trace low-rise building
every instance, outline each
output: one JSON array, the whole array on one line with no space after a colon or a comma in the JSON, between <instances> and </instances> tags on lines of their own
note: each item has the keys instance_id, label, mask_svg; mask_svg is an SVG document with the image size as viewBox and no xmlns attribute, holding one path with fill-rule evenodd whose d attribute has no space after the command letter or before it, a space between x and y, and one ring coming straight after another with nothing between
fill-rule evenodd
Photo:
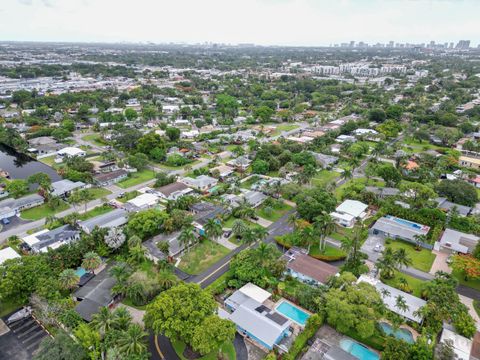
<instances>
[{"instance_id":1,"label":"low-rise building","mask_svg":"<svg viewBox=\"0 0 480 360\"><path fill-rule=\"evenodd\" d=\"M185 195L189 194L189 193L193 192L193 190L183 183L179 182L173 182L173 183L163 186L157 189L156 192L161 197L168 200L172 200L174 201Z\"/></svg>"},{"instance_id":2,"label":"low-rise building","mask_svg":"<svg viewBox=\"0 0 480 360\"><path fill-rule=\"evenodd\" d=\"M450 212L455 208L458 213L458 215L463 216L467 216L471 213L472 209L472 207L470 207L454 203L449 201L445 198L444 197L440 197L435 199L437 203L437 208L438 208L446 212Z\"/></svg>"},{"instance_id":3,"label":"low-rise building","mask_svg":"<svg viewBox=\"0 0 480 360\"><path fill-rule=\"evenodd\" d=\"M464 156L460 156L458 162L459 165L464 167L468 167L476 169L480 169L480 158L476 157Z\"/></svg>"},{"instance_id":4,"label":"low-rise building","mask_svg":"<svg viewBox=\"0 0 480 360\"><path fill-rule=\"evenodd\" d=\"M389 237L395 239L401 239L413 243L417 243L418 236L427 235L431 227L407 220L388 215L378 219L370 229L370 232L378 236ZM422 244L424 247L426 244Z\"/></svg>"},{"instance_id":5,"label":"low-rise building","mask_svg":"<svg viewBox=\"0 0 480 360\"><path fill-rule=\"evenodd\" d=\"M84 188L86 184L80 181L74 182L70 180L66 179L65 179L54 182L52 182L51 187L52 188L51 193L54 196L56 196L64 198L69 196L72 191Z\"/></svg>"},{"instance_id":6,"label":"low-rise building","mask_svg":"<svg viewBox=\"0 0 480 360\"><path fill-rule=\"evenodd\" d=\"M234 171L231 167L222 164L222 165L217 166L210 169L209 173L213 176L215 176L215 173L218 172L218 176L220 179L224 179L228 177L235 172Z\"/></svg>"},{"instance_id":7,"label":"low-rise building","mask_svg":"<svg viewBox=\"0 0 480 360\"><path fill-rule=\"evenodd\" d=\"M66 147L62 149L58 151L57 150L57 155L59 155L61 157L76 157L74 156L84 157L86 156L86 152L84 150L74 147Z\"/></svg>"},{"instance_id":8,"label":"low-rise building","mask_svg":"<svg viewBox=\"0 0 480 360\"><path fill-rule=\"evenodd\" d=\"M130 212L137 212L143 210L144 210L158 206L159 197L157 195L149 193L144 193L132 199L127 201L125 205L125 209Z\"/></svg>"},{"instance_id":9,"label":"low-rise building","mask_svg":"<svg viewBox=\"0 0 480 360\"><path fill-rule=\"evenodd\" d=\"M357 219L362 220L367 216L367 211L368 205L356 200L346 200L336 208L335 212L330 213L330 215L334 220L338 224L345 227L353 227Z\"/></svg>"},{"instance_id":10,"label":"low-rise building","mask_svg":"<svg viewBox=\"0 0 480 360\"><path fill-rule=\"evenodd\" d=\"M241 172L245 171L251 163L251 160L245 156L240 156L236 158L231 160L226 163L227 165L231 166Z\"/></svg>"},{"instance_id":11,"label":"low-rise building","mask_svg":"<svg viewBox=\"0 0 480 360\"><path fill-rule=\"evenodd\" d=\"M85 233L90 234L96 227L101 228L106 228L108 229L117 227L122 226L128 222L128 212L123 209L115 209L111 211L83 221L79 221L78 224L79 226Z\"/></svg>"},{"instance_id":12,"label":"low-rise building","mask_svg":"<svg viewBox=\"0 0 480 360\"><path fill-rule=\"evenodd\" d=\"M0 250L0 265L2 265L5 261L17 258L20 258L20 256L15 250L10 247L6 247L6 248Z\"/></svg>"},{"instance_id":13,"label":"low-rise building","mask_svg":"<svg viewBox=\"0 0 480 360\"><path fill-rule=\"evenodd\" d=\"M261 205L267 198L267 196L261 192L257 191L249 190L242 194L242 196L245 200L251 207L255 208Z\"/></svg>"},{"instance_id":14,"label":"low-rise building","mask_svg":"<svg viewBox=\"0 0 480 360\"><path fill-rule=\"evenodd\" d=\"M212 177L205 175L201 175L196 178L185 177L185 178L180 179L180 181L189 187L201 192L206 192L218 184L218 180Z\"/></svg>"},{"instance_id":15,"label":"low-rise building","mask_svg":"<svg viewBox=\"0 0 480 360\"><path fill-rule=\"evenodd\" d=\"M31 251L36 253L41 252L46 252L50 249L55 249L59 247L76 241L80 239L80 232L74 228L70 225L66 225L58 227L52 230L45 229L31 235L26 236L21 240L26 244L27 244Z\"/></svg>"},{"instance_id":16,"label":"low-rise building","mask_svg":"<svg viewBox=\"0 0 480 360\"><path fill-rule=\"evenodd\" d=\"M435 242L435 249L443 251L453 253L464 253L462 254L472 253L480 239L478 236L472 234L468 234L455 230L447 228L442 235L439 241Z\"/></svg>"},{"instance_id":17,"label":"low-rise building","mask_svg":"<svg viewBox=\"0 0 480 360\"><path fill-rule=\"evenodd\" d=\"M335 156L323 154L321 153L311 152L311 153L315 158L318 164L322 166L324 168L329 168L336 164L338 162L339 158Z\"/></svg>"},{"instance_id":18,"label":"low-rise building","mask_svg":"<svg viewBox=\"0 0 480 360\"><path fill-rule=\"evenodd\" d=\"M386 187L385 187L366 186L365 189L366 192L370 192L381 198L386 198L392 196L397 196L400 192L400 190L396 188Z\"/></svg>"},{"instance_id":19,"label":"low-rise building","mask_svg":"<svg viewBox=\"0 0 480 360\"><path fill-rule=\"evenodd\" d=\"M338 274L338 268L319 260L312 258L299 248L291 248L282 256L287 262L286 269L287 267L287 274L305 283L312 285L324 285L328 283L329 278Z\"/></svg>"},{"instance_id":20,"label":"low-rise building","mask_svg":"<svg viewBox=\"0 0 480 360\"><path fill-rule=\"evenodd\" d=\"M468 360L473 359L470 357L472 348L472 340L458 334L448 328L444 327L440 339L440 343L445 343L448 341L451 343L456 360Z\"/></svg>"},{"instance_id":21,"label":"low-rise building","mask_svg":"<svg viewBox=\"0 0 480 360\"><path fill-rule=\"evenodd\" d=\"M128 174L127 170L119 169L114 171L97 174L93 176L93 180L95 184L102 187L111 185L119 182L124 179L128 178Z\"/></svg>"},{"instance_id":22,"label":"low-rise building","mask_svg":"<svg viewBox=\"0 0 480 360\"><path fill-rule=\"evenodd\" d=\"M44 203L44 198L37 194L32 194L16 199L10 198L0 201L0 220L8 219L19 214L23 210L38 206Z\"/></svg>"}]
</instances>

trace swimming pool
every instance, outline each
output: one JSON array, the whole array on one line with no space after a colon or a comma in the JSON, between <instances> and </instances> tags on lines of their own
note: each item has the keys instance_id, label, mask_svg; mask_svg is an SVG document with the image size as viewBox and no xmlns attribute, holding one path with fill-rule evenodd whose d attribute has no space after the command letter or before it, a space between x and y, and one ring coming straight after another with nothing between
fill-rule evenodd
<instances>
[{"instance_id":1,"label":"swimming pool","mask_svg":"<svg viewBox=\"0 0 480 360\"><path fill-rule=\"evenodd\" d=\"M86 272L86 270L84 268L80 267L78 267L75 272L77 276L82 277Z\"/></svg>"},{"instance_id":2,"label":"swimming pool","mask_svg":"<svg viewBox=\"0 0 480 360\"><path fill-rule=\"evenodd\" d=\"M340 341L340 347L347 352L361 360L378 360L380 359L378 355L364 346L354 341L348 339L344 339Z\"/></svg>"},{"instance_id":3,"label":"swimming pool","mask_svg":"<svg viewBox=\"0 0 480 360\"><path fill-rule=\"evenodd\" d=\"M286 301L282 301L276 308L275 310L293 321L302 326L305 326L307 320L310 316L311 315L307 313L298 307Z\"/></svg>"},{"instance_id":4,"label":"swimming pool","mask_svg":"<svg viewBox=\"0 0 480 360\"><path fill-rule=\"evenodd\" d=\"M398 223L399 224L412 227L412 228L417 229L419 230L423 228L423 226L419 224L403 219L399 218L389 215L385 216L385 217Z\"/></svg>"},{"instance_id":5,"label":"swimming pool","mask_svg":"<svg viewBox=\"0 0 480 360\"><path fill-rule=\"evenodd\" d=\"M398 339L403 340L408 343L412 344L415 342L412 334L409 330L402 328L399 329L395 331L394 330L390 324L385 322L380 322L379 324L382 329L387 335L391 335Z\"/></svg>"}]
</instances>

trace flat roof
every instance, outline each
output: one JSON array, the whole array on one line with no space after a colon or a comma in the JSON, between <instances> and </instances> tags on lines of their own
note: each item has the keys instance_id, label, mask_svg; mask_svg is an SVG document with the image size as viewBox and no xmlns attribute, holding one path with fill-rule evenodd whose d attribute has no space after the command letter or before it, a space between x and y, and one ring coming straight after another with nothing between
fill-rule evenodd
<instances>
[{"instance_id":1,"label":"flat roof","mask_svg":"<svg viewBox=\"0 0 480 360\"><path fill-rule=\"evenodd\" d=\"M262 303L269 298L270 298L271 294L267 291L254 284L250 283L248 283L238 290L239 291L249 297L255 300L260 303Z\"/></svg>"},{"instance_id":2,"label":"flat roof","mask_svg":"<svg viewBox=\"0 0 480 360\"><path fill-rule=\"evenodd\" d=\"M451 329L444 328L442 332L440 342L444 342L447 340L451 340L453 344L453 349L455 354L458 358L458 360L469 360L472 346L473 343L472 340L466 338L450 330Z\"/></svg>"},{"instance_id":3,"label":"flat roof","mask_svg":"<svg viewBox=\"0 0 480 360\"><path fill-rule=\"evenodd\" d=\"M356 200L351 200L347 199L341 204L336 208L336 212L349 214L355 217L360 217L365 211L368 207L368 205Z\"/></svg>"},{"instance_id":4,"label":"flat roof","mask_svg":"<svg viewBox=\"0 0 480 360\"><path fill-rule=\"evenodd\" d=\"M18 258L20 258L20 256L15 250L10 247L6 247L6 248L0 250L0 265L4 263L7 260Z\"/></svg>"}]
</instances>

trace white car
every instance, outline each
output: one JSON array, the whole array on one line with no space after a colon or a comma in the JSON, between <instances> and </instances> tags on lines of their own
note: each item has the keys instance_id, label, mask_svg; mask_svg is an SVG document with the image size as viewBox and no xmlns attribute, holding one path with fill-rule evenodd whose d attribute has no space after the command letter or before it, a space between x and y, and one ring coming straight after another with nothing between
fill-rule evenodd
<instances>
[{"instance_id":1,"label":"white car","mask_svg":"<svg viewBox=\"0 0 480 360\"><path fill-rule=\"evenodd\" d=\"M382 252L383 250L383 245L379 243L377 243L374 248L374 251L377 252Z\"/></svg>"}]
</instances>

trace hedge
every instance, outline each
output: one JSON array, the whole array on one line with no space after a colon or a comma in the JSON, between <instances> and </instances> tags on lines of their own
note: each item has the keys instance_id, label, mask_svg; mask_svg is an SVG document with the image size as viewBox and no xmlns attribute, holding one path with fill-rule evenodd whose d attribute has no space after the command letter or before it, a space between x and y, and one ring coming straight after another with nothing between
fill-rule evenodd
<instances>
[{"instance_id":1,"label":"hedge","mask_svg":"<svg viewBox=\"0 0 480 360\"><path fill-rule=\"evenodd\" d=\"M307 323L304 329L295 339L293 343L288 352L282 358L282 360L295 360L297 357L303 350L307 344L308 340L312 338L323 323L324 319L320 314L314 314L308 318Z\"/></svg>"}]
</instances>

